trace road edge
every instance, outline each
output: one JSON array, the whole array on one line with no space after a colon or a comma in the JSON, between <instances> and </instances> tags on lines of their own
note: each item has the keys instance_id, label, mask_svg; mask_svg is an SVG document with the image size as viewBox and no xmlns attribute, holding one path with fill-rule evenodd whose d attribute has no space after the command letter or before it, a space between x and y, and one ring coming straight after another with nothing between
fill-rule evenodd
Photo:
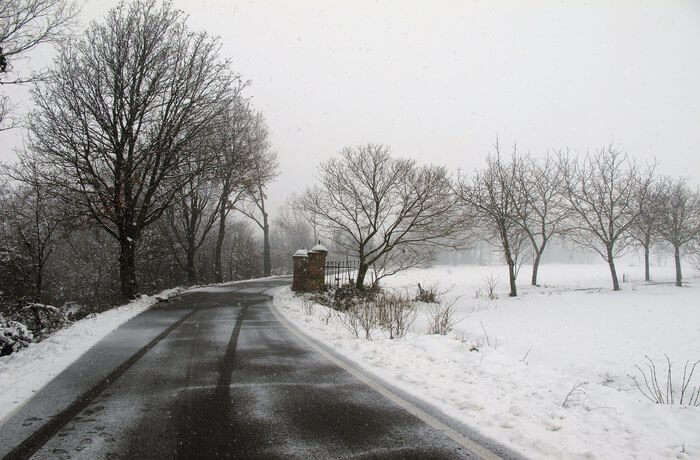
<instances>
[{"instance_id":1,"label":"road edge","mask_svg":"<svg viewBox=\"0 0 700 460\"><path fill-rule=\"evenodd\" d=\"M113 383L145 354L184 322L198 311L195 309L183 309L182 314L177 316L170 324L144 344L140 345L103 375L97 375L95 380L76 390L67 400L55 405L55 412L36 426L29 426L19 431L26 431L28 435L14 433L21 436L21 441L15 446L0 445L0 457L4 460L24 459L29 458L75 416L86 407L109 386ZM51 385L69 371L87 354L94 351L106 339L115 334L123 327L152 310L155 304L131 318L112 331L90 348L43 387L0 425L0 430L20 416L25 408L37 397L44 394Z\"/></svg>"},{"instance_id":2,"label":"road edge","mask_svg":"<svg viewBox=\"0 0 700 460\"><path fill-rule=\"evenodd\" d=\"M334 350L330 346L307 334L286 318L270 299L268 306L275 317L302 342L370 387L430 426L440 431L470 452L485 460L497 459L510 460L525 460L526 457L499 443L478 433L474 428L444 413L440 408L401 389L390 382L362 368L348 358ZM272 299L274 296L270 289L264 292Z\"/></svg>"}]
</instances>

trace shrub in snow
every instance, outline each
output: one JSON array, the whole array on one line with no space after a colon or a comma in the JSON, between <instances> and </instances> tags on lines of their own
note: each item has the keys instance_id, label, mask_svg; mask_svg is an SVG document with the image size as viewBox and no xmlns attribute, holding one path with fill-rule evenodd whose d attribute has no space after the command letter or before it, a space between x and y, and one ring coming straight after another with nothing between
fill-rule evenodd
<instances>
[{"instance_id":1,"label":"shrub in snow","mask_svg":"<svg viewBox=\"0 0 700 460\"><path fill-rule=\"evenodd\" d=\"M335 288L331 287L317 294L311 296L311 299L320 304L339 311L345 311L356 305L365 299L372 299L378 295L379 290L371 289L360 290L351 285L348 285Z\"/></svg>"},{"instance_id":2,"label":"shrub in snow","mask_svg":"<svg viewBox=\"0 0 700 460\"><path fill-rule=\"evenodd\" d=\"M428 329L428 334L433 334L446 335L452 331L457 323L456 315L455 302L453 302L446 304L430 304L427 313L429 322Z\"/></svg>"},{"instance_id":3,"label":"shrub in snow","mask_svg":"<svg viewBox=\"0 0 700 460\"><path fill-rule=\"evenodd\" d=\"M63 311L53 306L36 303L31 303L15 310L11 315L12 319L25 325L39 341L59 329L63 328L70 322Z\"/></svg>"},{"instance_id":4,"label":"shrub in snow","mask_svg":"<svg viewBox=\"0 0 700 460\"><path fill-rule=\"evenodd\" d=\"M61 309L64 313L65 317L71 322L74 322L96 313L94 308L89 307L75 302L66 302Z\"/></svg>"},{"instance_id":5,"label":"shrub in snow","mask_svg":"<svg viewBox=\"0 0 700 460\"><path fill-rule=\"evenodd\" d=\"M313 315L314 311L314 302L311 300L307 298L303 298L302 301L302 308L305 315L309 316Z\"/></svg>"},{"instance_id":6,"label":"shrub in snow","mask_svg":"<svg viewBox=\"0 0 700 460\"><path fill-rule=\"evenodd\" d=\"M408 331L415 319L416 315L416 305L407 297L400 295L388 293L384 293L376 297L375 303L377 312L378 325L388 331L390 339L403 337Z\"/></svg>"},{"instance_id":7,"label":"shrub in snow","mask_svg":"<svg viewBox=\"0 0 700 460\"><path fill-rule=\"evenodd\" d=\"M349 332L356 338L360 338L360 322L359 315L355 314L352 307L344 312L336 312L338 322Z\"/></svg>"},{"instance_id":8,"label":"shrub in snow","mask_svg":"<svg viewBox=\"0 0 700 460\"><path fill-rule=\"evenodd\" d=\"M418 284L418 293L416 296L415 300L426 303L439 303L439 298L440 294L435 286L430 286L424 289L419 282Z\"/></svg>"},{"instance_id":9,"label":"shrub in snow","mask_svg":"<svg viewBox=\"0 0 700 460\"><path fill-rule=\"evenodd\" d=\"M579 382L573 385L569 392L566 395L561 404L561 408L567 408L571 407L575 400L576 400L580 397L585 395L584 386L588 384L588 382L584 381L583 382Z\"/></svg>"},{"instance_id":10,"label":"shrub in snow","mask_svg":"<svg viewBox=\"0 0 700 460\"><path fill-rule=\"evenodd\" d=\"M11 354L27 346L32 342L33 338L32 334L26 326L18 321L8 320L0 316L0 356L3 356Z\"/></svg>"},{"instance_id":11,"label":"shrub in snow","mask_svg":"<svg viewBox=\"0 0 700 460\"><path fill-rule=\"evenodd\" d=\"M338 297L333 294L331 308L338 310L337 319L355 338L364 335L364 339L371 340L373 331L380 328L387 331L390 339L404 337L415 319L416 313L416 305L409 297L393 293L374 291L357 291L355 295L346 297L345 293ZM334 300L338 298L342 299L340 301Z\"/></svg>"},{"instance_id":12,"label":"shrub in snow","mask_svg":"<svg viewBox=\"0 0 700 460\"><path fill-rule=\"evenodd\" d=\"M491 275L486 278L486 289L487 297L491 300L496 300L498 297L496 293L497 282L496 278L492 275Z\"/></svg>"},{"instance_id":13,"label":"shrub in snow","mask_svg":"<svg viewBox=\"0 0 700 460\"><path fill-rule=\"evenodd\" d=\"M355 337L359 338L362 332L364 332L364 338L371 341L372 335L372 331L379 326L379 316L376 304L375 299L368 297L362 298L355 298L343 304L347 306L344 311L338 311L337 317L339 322Z\"/></svg>"},{"instance_id":14,"label":"shrub in snow","mask_svg":"<svg viewBox=\"0 0 700 460\"><path fill-rule=\"evenodd\" d=\"M645 356L646 360L646 370L637 364L636 367L641 377L641 381L635 377L632 378L636 387L645 398L657 404L676 404L694 407L700 407L700 384L693 386L693 379L696 368L700 363L700 360L691 364L690 361L686 361L680 381L674 384L674 379L672 365L669 357L665 355L666 361L666 369L665 376L662 375L663 382L659 383L656 365L649 356Z\"/></svg>"},{"instance_id":15,"label":"shrub in snow","mask_svg":"<svg viewBox=\"0 0 700 460\"><path fill-rule=\"evenodd\" d=\"M371 340L372 331L378 326L378 314L376 306L372 299L366 298L349 309L345 314L354 317L356 322L364 333L366 340Z\"/></svg>"}]
</instances>

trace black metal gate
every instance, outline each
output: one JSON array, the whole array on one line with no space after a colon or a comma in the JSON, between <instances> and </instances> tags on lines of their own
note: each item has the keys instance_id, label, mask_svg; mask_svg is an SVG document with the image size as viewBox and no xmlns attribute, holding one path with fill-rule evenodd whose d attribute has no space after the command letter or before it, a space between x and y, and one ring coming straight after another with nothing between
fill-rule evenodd
<instances>
[{"instance_id":1,"label":"black metal gate","mask_svg":"<svg viewBox=\"0 0 700 460\"><path fill-rule=\"evenodd\" d=\"M359 266L358 261L347 259L340 261L326 261L325 266L325 285L328 287L339 287L354 284Z\"/></svg>"}]
</instances>

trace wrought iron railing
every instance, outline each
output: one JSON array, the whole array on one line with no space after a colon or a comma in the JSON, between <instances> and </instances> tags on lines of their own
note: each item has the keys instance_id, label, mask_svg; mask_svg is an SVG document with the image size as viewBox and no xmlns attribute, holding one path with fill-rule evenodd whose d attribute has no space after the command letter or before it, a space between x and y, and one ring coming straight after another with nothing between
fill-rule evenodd
<instances>
[{"instance_id":1,"label":"wrought iron railing","mask_svg":"<svg viewBox=\"0 0 700 460\"><path fill-rule=\"evenodd\" d=\"M333 261L326 261L325 266L325 285L328 287L339 287L354 284L359 266L359 264L356 260L346 259L347 260Z\"/></svg>"}]
</instances>

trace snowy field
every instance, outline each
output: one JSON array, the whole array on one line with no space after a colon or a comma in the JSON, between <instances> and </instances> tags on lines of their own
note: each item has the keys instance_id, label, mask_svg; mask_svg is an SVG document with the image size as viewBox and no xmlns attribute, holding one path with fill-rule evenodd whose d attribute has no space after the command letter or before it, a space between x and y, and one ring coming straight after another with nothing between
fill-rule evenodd
<instances>
[{"instance_id":1,"label":"snowy field","mask_svg":"<svg viewBox=\"0 0 700 460\"><path fill-rule=\"evenodd\" d=\"M26 348L8 356L0 357L0 422L28 400L38 391L94 345L119 326L157 303L157 298L169 297L183 290L175 287L153 296L142 296L126 305L120 306L95 315L88 316L57 332L41 342L31 344Z\"/></svg>"},{"instance_id":2,"label":"snowy field","mask_svg":"<svg viewBox=\"0 0 700 460\"><path fill-rule=\"evenodd\" d=\"M305 314L301 301L286 288L275 289L275 303L279 310L310 335L329 344L364 368L435 405L492 438L532 458L700 458L700 408L656 405L645 399L634 386L635 364L643 365L647 354L660 366L660 380L665 379L664 353L674 363L674 380L678 379L686 360L700 360L700 281L691 267L686 267L687 288L673 287L673 267L652 267L652 276L658 283L648 284L641 281L641 267L619 264L619 276L626 279L621 292L611 292L607 265L542 265L539 280L543 287L528 287L530 267L525 266L520 273L519 298L507 297L507 270L500 266L440 267L408 271L384 280L383 286L416 295L417 283L449 291L443 296L456 302L459 324L449 336L425 335L428 317L420 310L410 333L401 340L389 340L377 332L371 342L354 338L335 318L326 323L325 307L316 306L312 315ZM486 297L488 277L495 278L498 298L492 301ZM700 385L700 375L695 376L694 385Z\"/></svg>"}]
</instances>

